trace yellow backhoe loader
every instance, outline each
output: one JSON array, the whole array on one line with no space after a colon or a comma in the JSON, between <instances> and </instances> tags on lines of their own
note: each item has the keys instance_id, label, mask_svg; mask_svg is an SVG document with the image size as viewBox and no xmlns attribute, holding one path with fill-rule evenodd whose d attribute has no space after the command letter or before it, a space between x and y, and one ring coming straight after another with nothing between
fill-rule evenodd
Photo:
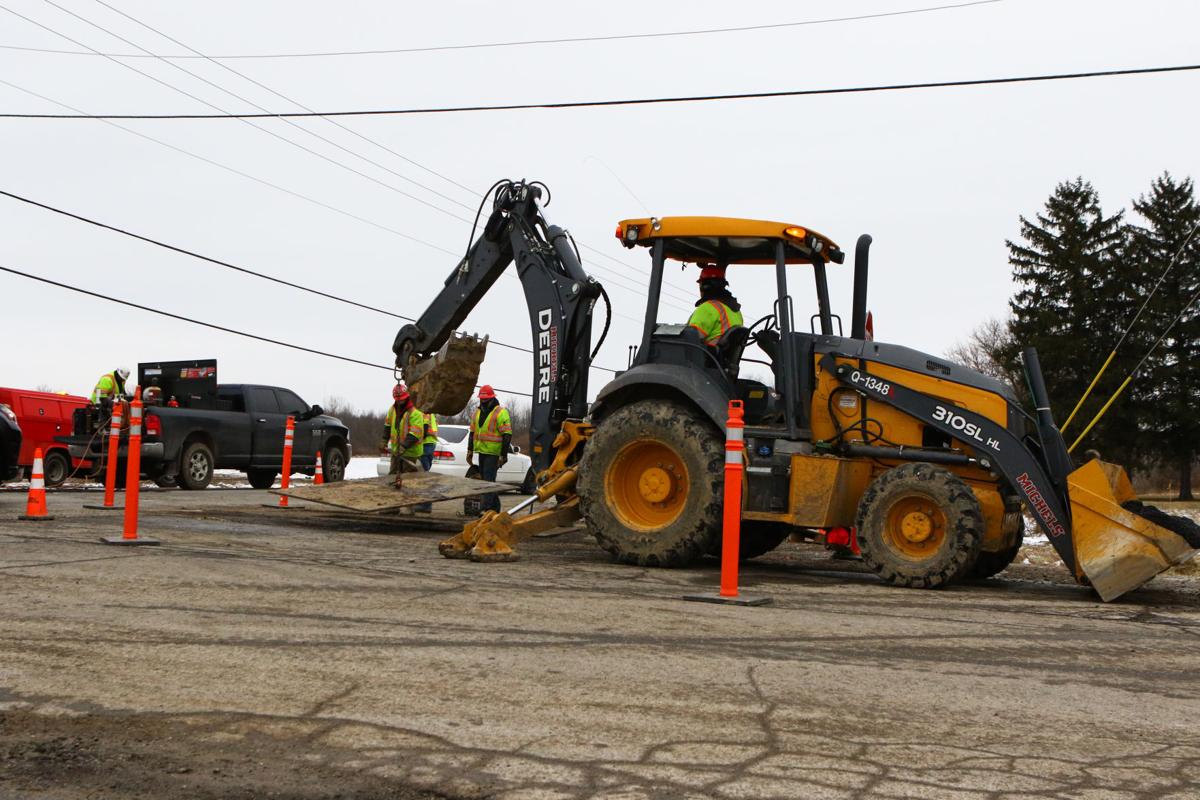
<instances>
[{"instance_id":1,"label":"yellow backhoe loader","mask_svg":"<svg viewBox=\"0 0 1200 800\"><path fill-rule=\"evenodd\" d=\"M641 340L632 362L587 403L592 310L604 289L584 272L569 233L546 222L539 203L545 187L536 183L501 181L491 191L492 207L486 226L421 319L399 331L394 344L398 369L420 377L439 412L452 413L467 403L486 344L456 339L453 332L509 263L514 263L526 293L534 345L532 453L539 476L539 493L508 513L489 513L440 546L444 556L496 560L515 558L513 544L540 531L579 519L618 562L675 567L720 550L725 419L729 400L741 400L745 408L746 463L740 555L747 558L769 551L788 537L820 539L829 528L855 528L864 562L885 581L899 586L931 588L998 573L1012 561L1022 543L1026 509L1076 579L1109 601L1198 552L1200 527L1139 503L1122 468L1096 460L1074 466L1051 416L1036 352L1026 349L1023 362L1035 413L1025 411L1011 387L944 359L868 337L866 295L870 236L859 237L856 249L852 319L848 337L830 308L826 266L844 263L844 253L831 239L804 226L765 221L700 217L635 218L618 223L617 236L625 248L644 248L650 255L648 298ZM682 321L659 322L659 302L666 262L725 268L773 281L778 294L772 312L748 326L733 326L712 344ZM798 330L789 280L794 272L815 282L816 307L808 331ZM773 386L739 375L750 344L758 346L774 374ZM538 501L557 503L533 515L516 513Z\"/></svg>"}]
</instances>

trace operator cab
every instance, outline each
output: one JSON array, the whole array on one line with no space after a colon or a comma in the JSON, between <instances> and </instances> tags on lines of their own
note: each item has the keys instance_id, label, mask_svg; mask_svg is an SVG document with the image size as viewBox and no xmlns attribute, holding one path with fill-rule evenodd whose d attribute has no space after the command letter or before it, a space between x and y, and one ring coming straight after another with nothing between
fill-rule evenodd
<instances>
[{"instance_id":1,"label":"operator cab","mask_svg":"<svg viewBox=\"0 0 1200 800\"><path fill-rule=\"evenodd\" d=\"M674 365L701 370L731 398L743 400L747 425L771 429L784 439L802 440L809 439L810 402L815 387L813 349L818 335L834 335L826 271L826 262L843 263L845 254L830 238L802 226L779 222L713 217L669 217L623 220L615 233L626 248L644 246L651 250L652 267L643 336L632 365ZM774 266L776 297L771 312L748 324L729 327L715 343L706 344L695 328L683 323L659 323L658 318L666 261L704 267L736 268L732 275L744 275ZM811 266L819 309L812 319L809 333L795 330L794 308L787 284L787 265ZM774 376L773 386L740 375L743 361L769 366ZM753 357L763 354L770 360Z\"/></svg>"}]
</instances>

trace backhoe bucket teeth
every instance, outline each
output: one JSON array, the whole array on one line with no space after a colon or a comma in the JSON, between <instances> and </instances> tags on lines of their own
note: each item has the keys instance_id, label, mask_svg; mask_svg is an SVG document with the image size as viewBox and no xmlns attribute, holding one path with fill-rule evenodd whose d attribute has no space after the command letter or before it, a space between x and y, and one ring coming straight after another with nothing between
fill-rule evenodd
<instances>
[{"instance_id":1,"label":"backhoe bucket teeth","mask_svg":"<svg viewBox=\"0 0 1200 800\"><path fill-rule=\"evenodd\" d=\"M1183 530L1191 521L1155 512L1152 522L1147 508L1144 516L1134 510L1142 510L1125 471L1119 466L1094 460L1068 475L1069 493L1072 511L1072 534L1079 567L1103 600L1108 601L1142 585L1161 572L1191 559L1198 551L1200 540L1193 541L1155 522L1165 522Z\"/></svg>"},{"instance_id":2,"label":"backhoe bucket teeth","mask_svg":"<svg viewBox=\"0 0 1200 800\"><path fill-rule=\"evenodd\" d=\"M427 358L412 358L408 364L402 366L402 373L416 406L425 412L452 416L462 411L473 395L488 342L488 337L478 338L467 335L453 334L436 354Z\"/></svg>"}]
</instances>

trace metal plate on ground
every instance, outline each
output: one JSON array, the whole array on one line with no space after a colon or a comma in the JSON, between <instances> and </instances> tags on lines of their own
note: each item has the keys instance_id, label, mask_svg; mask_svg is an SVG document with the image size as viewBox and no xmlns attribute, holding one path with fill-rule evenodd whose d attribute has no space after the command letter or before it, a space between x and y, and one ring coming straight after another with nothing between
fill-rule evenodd
<instances>
[{"instance_id":1,"label":"metal plate on ground","mask_svg":"<svg viewBox=\"0 0 1200 800\"><path fill-rule=\"evenodd\" d=\"M512 491L513 486L429 472L429 473L405 473L401 490L394 487L394 477L375 478L334 482L316 486L312 485L281 490L272 490L272 493L310 502L319 503L365 513L382 512L419 504L460 498L487 493Z\"/></svg>"}]
</instances>

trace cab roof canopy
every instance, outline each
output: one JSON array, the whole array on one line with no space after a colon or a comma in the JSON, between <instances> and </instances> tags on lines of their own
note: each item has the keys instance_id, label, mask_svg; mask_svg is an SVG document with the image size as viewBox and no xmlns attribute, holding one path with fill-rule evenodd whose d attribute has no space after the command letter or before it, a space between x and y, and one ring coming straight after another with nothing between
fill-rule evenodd
<instances>
[{"instance_id":1,"label":"cab roof canopy","mask_svg":"<svg viewBox=\"0 0 1200 800\"><path fill-rule=\"evenodd\" d=\"M666 217L622 220L618 225L616 234L625 247L648 246L659 240L664 241L666 258L690 263L723 265L728 264L776 264L776 242L784 242L785 261L789 264L812 264L816 255L828 262L843 263L845 254L834 242L824 235L802 226L779 222L717 217Z\"/></svg>"}]
</instances>

